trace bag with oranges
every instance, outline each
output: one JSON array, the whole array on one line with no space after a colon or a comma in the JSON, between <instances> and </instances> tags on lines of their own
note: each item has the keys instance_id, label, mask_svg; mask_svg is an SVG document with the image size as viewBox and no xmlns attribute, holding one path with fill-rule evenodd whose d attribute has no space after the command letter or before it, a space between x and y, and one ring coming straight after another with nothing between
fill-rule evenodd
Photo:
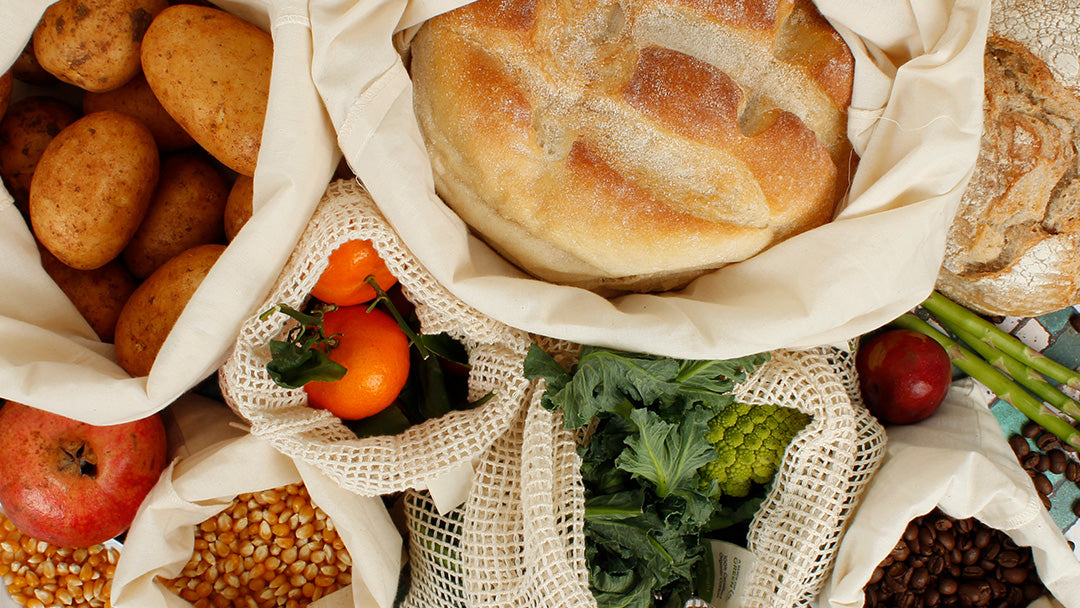
<instances>
[{"instance_id":1,"label":"bag with oranges","mask_svg":"<svg viewBox=\"0 0 1080 608\"><path fill-rule=\"evenodd\" d=\"M412 490L430 490L445 511L461 503L471 482L473 461L504 432L523 405L528 384L520 369L529 344L528 335L484 316L441 287L412 256L382 216L365 190L353 180L332 182L291 257L257 314L244 323L231 355L218 373L225 402L251 424L251 432L269 441L279 451L315 467L344 488L368 497Z\"/></svg>"}]
</instances>

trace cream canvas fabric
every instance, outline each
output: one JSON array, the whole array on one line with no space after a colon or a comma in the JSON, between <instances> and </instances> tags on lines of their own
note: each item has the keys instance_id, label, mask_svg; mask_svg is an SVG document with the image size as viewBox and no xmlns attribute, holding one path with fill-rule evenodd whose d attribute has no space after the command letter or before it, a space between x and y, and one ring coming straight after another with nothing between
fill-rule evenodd
<instances>
[{"instance_id":1,"label":"cream canvas fabric","mask_svg":"<svg viewBox=\"0 0 1080 608\"><path fill-rule=\"evenodd\" d=\"M982 0L943 3L930 0L818 0L817 5L847 40L856 57L856 77L848 133L862 159L852 184L849 199L832 223L788 240L751 259L708 274L681 291L659 295L631 295L611 300L577 289L530 280L475 237L435 195L430 166L412 109L411 86L405 60L412 29L429 17L462 4L459 0L388 0L381 2L328 0L311 9L312 31L317 49L311 71L335 126L341 151L403 241L438 281L464 302L491 317L534 333L572 341L691 358L724 358L786 347L805 347L845 340L885 323L921 301L931 291L943 253L945 233L975 162L981 128L982 56L990 5Z\"/></svg>"}]
</instances>

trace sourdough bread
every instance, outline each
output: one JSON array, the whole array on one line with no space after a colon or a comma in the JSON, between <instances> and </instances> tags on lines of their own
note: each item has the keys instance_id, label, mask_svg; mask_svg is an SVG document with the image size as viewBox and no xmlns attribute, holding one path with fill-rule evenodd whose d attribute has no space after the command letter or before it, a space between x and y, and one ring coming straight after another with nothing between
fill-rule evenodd
<instances>
[{"instance_id":1,"label":"sourdough bread","mask_svg":"<svg viewBox=\"0 0 1080 608\"><path fill-rule=\"evenodd\" d=\"M437 192L477 234L508 259L539 278L603 292L665 290L679 287L705 272L751 256L774 243L829 221L847 186L851 151L846 135L846 110L850 97L854 62L847 46L809 0L748 0L743 2L703 0L590 0L574 3L545 0L479 0L425 22L410 47L415 109L431 160Z\"/></svg>"}]
</instances>

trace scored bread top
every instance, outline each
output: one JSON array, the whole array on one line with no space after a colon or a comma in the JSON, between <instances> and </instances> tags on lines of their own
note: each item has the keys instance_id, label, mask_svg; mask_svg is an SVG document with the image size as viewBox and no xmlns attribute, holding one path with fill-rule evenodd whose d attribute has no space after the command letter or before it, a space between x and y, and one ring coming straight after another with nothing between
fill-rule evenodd
<instances>
[{"instance_id":1,"label":"scored bread top","mask_svg":"<svg viewBox=\"0 0 1080 608\"><path fill-rule=\"evenodd\" d=\"M677 287L703 272L751 256L772 243L828 221L846 185L850 148L846 136L846 108L850 100L853 58L840 37L807 1L636 0L562 3L551 0L480 0L427 21L411 44L415 110L426 141L439 194L476 232L507 258L541 279L594 289L647 291Z\"/></svg>"}]
</instances>

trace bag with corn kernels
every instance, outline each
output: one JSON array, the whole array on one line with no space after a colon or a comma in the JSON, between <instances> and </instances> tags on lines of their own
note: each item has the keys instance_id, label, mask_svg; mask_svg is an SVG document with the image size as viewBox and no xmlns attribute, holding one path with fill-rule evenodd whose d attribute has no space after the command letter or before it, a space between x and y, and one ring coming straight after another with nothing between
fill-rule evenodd
<instances>
[{"instance_id":1,"label":"bag with corn kernels","mask_svg":"<svg viewBox=\"0 0 1080 608\"><path fill-rule=\"evenodd\" d=\"M311 606L315 608L391 608L396 593L402 558L402 540L381 499L360 496L344 490L315 469L280 453L264 440L238 429L236 417L222 406L215 412L202 415L182 433L195 436L233 429L229 437L175 459L143 503L125 539L112 583L111 605L117 608L204 608L232 606Z\"/></svg>"}]
</instances>

